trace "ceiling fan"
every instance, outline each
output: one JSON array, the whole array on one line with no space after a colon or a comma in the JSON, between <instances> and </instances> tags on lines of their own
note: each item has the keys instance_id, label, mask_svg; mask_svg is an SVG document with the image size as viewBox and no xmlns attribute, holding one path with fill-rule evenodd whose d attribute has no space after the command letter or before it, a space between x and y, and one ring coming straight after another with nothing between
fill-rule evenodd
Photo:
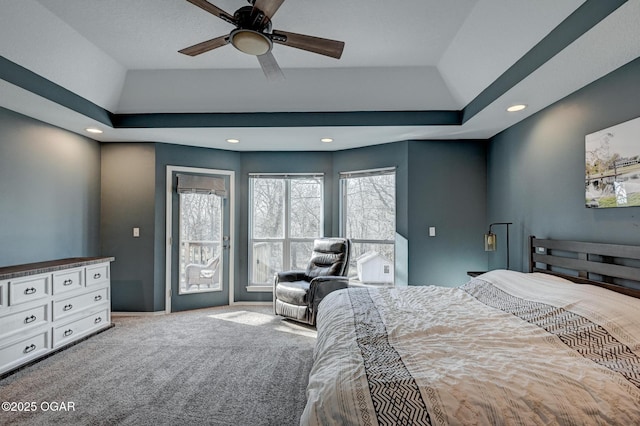
<instances>
[{"instance_id":1,"label":"ceiling fan","mask_svg":"<svg viewBox=\"0 0 640 426\"><path fill-rule=\"evenodd\" d=\"M232 15L205 0L186 0L236 27L229 34L211 39L180 50L180 53L191 56L196 56L231 43L237 49L244 53L256 56L263 71L268 79L283 79L283 74L272 53L273 43L284 45L339 59L343 53L344 42L277 30L272 30L271 19L285 0L247 0L252 5L241 7Z\"/></svg>"}]
</instances>

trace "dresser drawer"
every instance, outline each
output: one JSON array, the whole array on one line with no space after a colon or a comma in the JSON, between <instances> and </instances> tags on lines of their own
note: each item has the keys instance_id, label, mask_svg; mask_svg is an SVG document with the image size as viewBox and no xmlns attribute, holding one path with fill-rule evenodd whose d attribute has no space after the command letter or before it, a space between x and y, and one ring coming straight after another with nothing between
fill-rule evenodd
<instances>
[{"instance_id":1,"label":"dresser drawer","mask_svg":"<svg viewBox=\"0 0 640 426\"><path fill-rule=\"evenodd\" d=\"M78 268L79 269L70 270L53 274L53 294L56 295L75 290L83 287L83 283L84 269Z\"/></svg>"},{"instance_id":2,"label":"dresser drawer","mask_svg":"<svg viewBox=\"0 0 640 426\"><path fill-rule=\"evenodd\" d=\"M6 371L28 361L46 353L51 349L50 344L51 338L48 330L44 330L31 336L14 342L7 345L0 346L0 372Z\"/></svg>"},{"instance_id":3,"label":"dresser drawer","mask_svg":"<svg viewBox=\"0 0 640 426\"><path fill-rule=\"evenodd\" d=\"M54 348L65 344L75 340L91 332L99 329L109 324L110 320L108 307L66 324L54 327L53 332L53 346Z\"/></svg>"},{"instance_id":4,"label":"dresser drawer","mask_svg":"<svg viewBox=\"0 0 640 426\"><path fill-rule=\"evenodd\" d=\"M50 285L51 275L38 275L21 279L9 281L9 305L11 306L29 302L50 296Z\"/></svg>"},{"instance_id":5,"label":"dresser drawer","mask_svg":"<svg viewBox=\"0 0 640 426\"><path fill-rule=\"evenodd\" d=\"M97 305L108 301L108 288L103 288L98 290L59 300L54 300L53 305L53 320L57 321L63 318L74 314L83 310L92 308Z\"/></svg>"},{"instance_id":6,"label":"dresser drawer","mask_svg":"<svg viewBox=\"0 0 640 426\"><path fill-rule=\"evenodd\" d=\"M8 315L0 317L0 337L19 332L24 333L31 329L49 322L49 304L45 302L43 304L38 306L12 313Z\"/></svg>"},{"instance_id":7,"label":"dresser drawer","mask_svg":"<svg viewBox=\"0 0 640 426\"><path fill-rule=\"evenodd\" d=\"M104 264L101 264L89 266L86 269L86 285L89 286L99 284L105 282L109 280L109 264L108 263Z\"/></svg>"}]
</instances>

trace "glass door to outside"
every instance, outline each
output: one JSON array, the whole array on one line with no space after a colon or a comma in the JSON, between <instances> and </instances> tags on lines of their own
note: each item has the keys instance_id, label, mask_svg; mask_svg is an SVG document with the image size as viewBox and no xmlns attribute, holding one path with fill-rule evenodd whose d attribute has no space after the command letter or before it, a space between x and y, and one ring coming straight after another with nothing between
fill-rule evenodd
<instances>
[{"instance_id":1,"label":"glass door to outside","mask_svg":"<svg viewBox=\"0 0 640 426\"><path fill-rule=\"evenodd\" d=\"M229 204L229 175L210 173L203 173L200 168L198 173L188 171L172 172L171 250L171 312L225 305L229 304L229 252L230 240L229 217L230 213Z\"/></svg>"}]
</instances>

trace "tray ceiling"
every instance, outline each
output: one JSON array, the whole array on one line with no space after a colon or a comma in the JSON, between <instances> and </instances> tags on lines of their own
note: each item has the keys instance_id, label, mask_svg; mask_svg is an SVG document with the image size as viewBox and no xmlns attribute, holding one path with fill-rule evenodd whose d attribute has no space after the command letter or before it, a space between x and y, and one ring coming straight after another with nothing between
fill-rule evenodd
<instances>
[{"instance_id":1,"label":"tray ceiling","mask_svg":"<svg viewBox=\"0 0 640 426\"><path fill-rule=\"evenodd\" d=\"M204 40L229 33L234 27L184 0L21 0L0 4L0 54L5 60L0 82L0 106L81 134L89 126L101 127L105 132L92 138L105 142L132 141L160 142L238 150L336 150L409 139L486 139L639 56L640 0L631 0L607 10L595 0L530 0L408 0L400 3L387 0L359 3L339 1L285 1L273 18L273 28L345 41L345 48L340 61L277 44L272 51L286 78L279 82L266 81L255 57L240 52L229 45L193 58L179 54L178 50ZM248 4L243 0L211 0L217 6L230 13ZM513 103L526 103L529 108L519 113L507 113L504 108ZM456 124L438 119L440 110L462 117ZM424 113L425 118L414 119L403 111ZM240 144L228 145L226 138L240 138ZM333 137L334 143L320 143L321 137ZM288 117L282 113L308 114Z\"/></svg>"}]
</instances>

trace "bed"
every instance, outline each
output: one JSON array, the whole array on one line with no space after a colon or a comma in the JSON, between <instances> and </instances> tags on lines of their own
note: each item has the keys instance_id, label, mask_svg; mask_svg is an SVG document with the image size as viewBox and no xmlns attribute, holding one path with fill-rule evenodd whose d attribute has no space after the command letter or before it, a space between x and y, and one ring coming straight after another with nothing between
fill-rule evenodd
<instances>
[{"instance_id":1,"label":"bed","mask_svg":"<svg viewBox=\"0 0 640 426\"><path fill-rule=\"evenodd\" d=\"M640 424L640 289L640 247L541 239L530 237L530 273L498 270L485 273L456 288L421 286L376 289L354 288L330 293L320 305L317 324L318 336L307 391L307 404L301 419L301 425L395 425L608 424Z\"/></svg>"}]
</instances>

